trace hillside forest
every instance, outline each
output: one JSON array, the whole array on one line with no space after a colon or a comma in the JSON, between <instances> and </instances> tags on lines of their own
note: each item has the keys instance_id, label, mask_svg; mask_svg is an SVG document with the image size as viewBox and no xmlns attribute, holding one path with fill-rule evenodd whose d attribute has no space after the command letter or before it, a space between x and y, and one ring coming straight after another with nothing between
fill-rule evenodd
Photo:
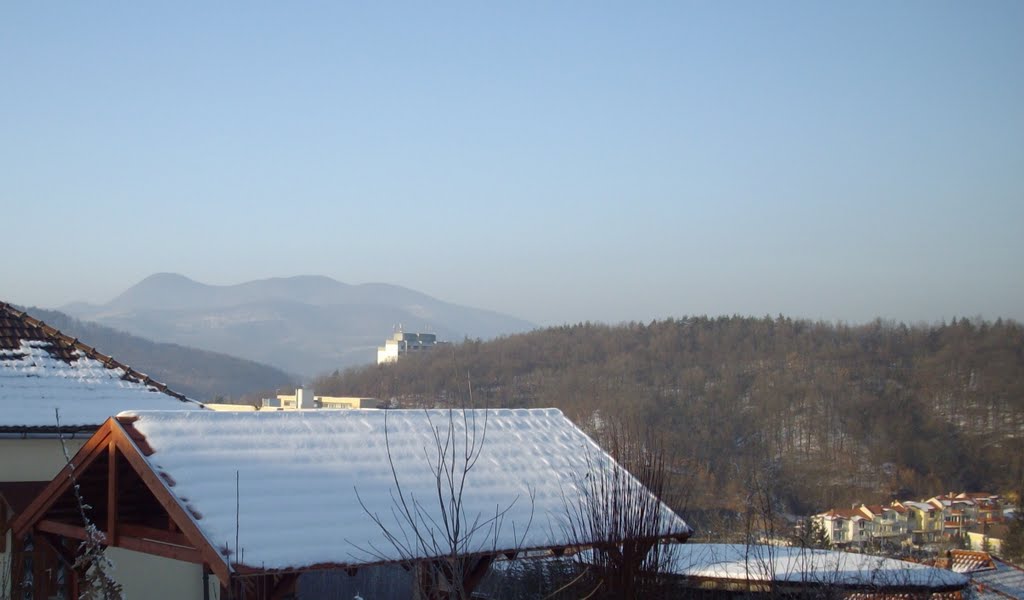
<instances>
[{"instance_id":1,"label":"hillside forest","mask_svg":"<svg viewBox=\"0 0 1024 600\"><path fill-rule=\"evenodd\" d=\"M401 407L443 405L471 400L479 407L557 407L591 433L608 423L631 422L668 443L688 511L739 511L751 496L750 482L764 482L781 511L802 515L853 502L878 502L927 496L950 490L981 490L1006 493L1020 489L1024 467L1024 331L1018 322L959 319L936 325L908 325L877 320L862 326L780 318L694 317L613 326L588 323L544 329L489 341L467 340L387 365L352 369L319 378L314 385L319 394L375 396Z\"/></svg>"},{"instance_id":2,"label":"hillside forest","mask_svg":"<svg viewBox=\"0 0 1024 600\"><path fill-rule=\"evenodd\" d=\"M30 308L29 314L60 330L65 334L85 341L95 348L168 385L174 390L201 401L223 401L227 398L239 398L257 395L257 391L291 386L295 377L271 366L227 355L169 343L155 342L95 323L76 319L58 311Z\"/></svg>"}]
</instances>

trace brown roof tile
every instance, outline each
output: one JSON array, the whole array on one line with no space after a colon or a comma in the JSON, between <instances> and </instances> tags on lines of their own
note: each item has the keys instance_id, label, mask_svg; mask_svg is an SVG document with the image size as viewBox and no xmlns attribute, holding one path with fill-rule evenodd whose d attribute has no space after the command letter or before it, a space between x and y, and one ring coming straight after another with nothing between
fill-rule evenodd
<instances>
[{"instance_id":1,"label":"brown roof tile","mask_svg":"<svg viewBox=\"0 0 1024 600\"><path fill-rule=\"evenodd\" d=\"M20 348L23 341L45 342L47 353L54 358L71 364L80 354L102 363L106 367L112 369L121 368L124 372L123 379L150 386L166 394L183 401L188 401L186 396L169 388L164 384L153 380L149 377L83 343L36 319L4 302L0 302L0 350L16 350Z\"/></svg>"}]
</instances>

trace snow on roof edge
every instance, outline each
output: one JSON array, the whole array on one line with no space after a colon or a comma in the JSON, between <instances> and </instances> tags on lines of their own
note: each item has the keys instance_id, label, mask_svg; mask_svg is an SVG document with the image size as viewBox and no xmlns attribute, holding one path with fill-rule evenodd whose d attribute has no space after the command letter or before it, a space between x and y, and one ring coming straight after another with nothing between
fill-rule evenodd
<instances>
[{"instance_id":1,"label":"snow on roof edge","mask_svg":"<svg viewBox=\"0 0 1024 600\"><path fill-rule=\"evenodd\" d=\"M169 491L189 514L209 544L230 561L235 533L241 534L241 563L271 569L300 569L322 564L355 565L410 560L379 546L374 554L365 551L382 541L367 512L356 504L354 493L360 494L367 506L388 512L393 484L384 456L381 426L385 417L391 432L391 448L402 484L412 490L431 490L421 442L430 433L427 416L441 417L449 411L355 409L347 411L258 411L254 413L218 413L202 411L127 410L116 415L143 437L154 452L145 458L154 472L169 475ZM595 449L603 461L611 458L558 409L492 409L483 453L472 484L467 486L467 506L511 507L505 519L514 525L536 520L520 542L507 537L510 531L496 531L492 546L501 550L548 549L573 545L557 516L564 511L565 494L574 495L573 483L584 479L582 454ZM671 537L692 534L691 526L658 499L667 517L660 536ZM523 498L522 482L531 482L540 488L531 503L514 506L516 498ZM417 554L413 560L425 560L438 554ZM236 492L243 498L240 509L235 506ZM240 517L240 531L234 530L235 517ZM625 469L612 461L607 468Z\"/></svg>"}]
</instances>

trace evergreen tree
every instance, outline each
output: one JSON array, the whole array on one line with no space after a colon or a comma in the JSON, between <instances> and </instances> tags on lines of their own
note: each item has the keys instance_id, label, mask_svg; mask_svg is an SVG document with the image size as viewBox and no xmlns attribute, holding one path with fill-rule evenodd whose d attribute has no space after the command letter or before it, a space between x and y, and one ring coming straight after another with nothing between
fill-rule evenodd
<instances>
[{"instance_id":1,"label":"evergreen tree","mask_svg":"<svg viewBox=\"0 0 1024 600\"><path fill-rule=\"evenodd\" d=\"M796 533L791 540L791 545L804 548L821 549L831 549L832 545L830 541L827 533L821 523L813 518L810 518L802 522Z\"/></svg>"}]
</instances>

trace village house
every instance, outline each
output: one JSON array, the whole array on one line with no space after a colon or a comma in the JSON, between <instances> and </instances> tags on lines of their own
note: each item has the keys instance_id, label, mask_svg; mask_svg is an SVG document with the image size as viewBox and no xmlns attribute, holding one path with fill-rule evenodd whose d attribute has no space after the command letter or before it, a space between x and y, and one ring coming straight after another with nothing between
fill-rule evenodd
<instances>
[{"instance_id":1,"label":"village house","mask_svg":"<svg viewBox=\"0 0 1024 600\"><path fill-rule=\"evenodd\" d=\"M895 501L888 505L856 505L850 509L831 509L810 518L822 528L831 544L836 547L862 547L870 543L883 543L921 546L945 540L968 540L972 547L999 543L989 534L1002 531L1003 513L1002 501L999 496L986 493L973 493L963 492L958 494L950 493L930 498L924 501Z\"/></svg>"},{"instance_id":2,"label":"village house","mask_svg":"<svg viewBox=\"0 0 1024 600\"><path fill-rule=\"evenodd\" d=\"M67 597L68 574L66 548L50 533L44 532L27 538L11 534L11 523L67 464L65 449L70 456L79 450L108 417L128 409L168 409L199 412L201 405L81 342L66 335L6 303L0 302L0 585L0 597L11 597L16 589L19 600L28 591L33 598ZM145 555L118 548L110 553L123 568L119 574L127 591L135 597L147 597L147 585L155 584L177 591L182 573L167 569L147 583L140 583L136 576L146 571L149 559ZM201 573L196 569L195 585L201 583Z\"/></svg>"},{"instance_id":3,"label":"village house","mask_svg":"<svg viewBox=\"0 0 1024 600\"><path fill-rule=\"evenodd\" d=\"M870 531L872 539L887 542L898 542L907 536L908 530L908 521L906 517L907 512L904 508L896 506L866 505L861 504L859 509L870 521Z\"/></svg>"},{"instance_id":4,"label":"village house","mask_svg":"<svg viewBox=\"0 0 1024 600\"><path fill-rule=\"evenodd\" d=\"M849 509L833 509L812 517L824 530L831 545L837 547L862 544L873 538L872 518L858 508Z\"/></svg>"}]
</instances>

